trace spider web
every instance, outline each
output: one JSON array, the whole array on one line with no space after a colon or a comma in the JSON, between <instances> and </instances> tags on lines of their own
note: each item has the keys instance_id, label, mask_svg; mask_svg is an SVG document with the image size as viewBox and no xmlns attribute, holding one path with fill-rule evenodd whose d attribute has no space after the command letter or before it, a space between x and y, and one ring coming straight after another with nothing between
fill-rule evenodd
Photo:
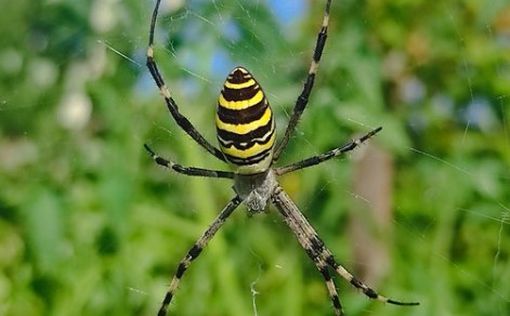
<instances>
[{"instance_id":1,"label":"spider web","mask_svg":"<svg viewBox=\"0 0 510 316\"><path fill-rule=\"evenodd\" d=\"M486 8L472 0L426 6L414 24L409 22L416 6L395 7L392 20L370 11L386 12L374 2L334 1L330 34L310 103L281 162L292 162L327 150L358 134L380 125L385 129L375 139L352 154L282 179L283 184L341 262L386 295L422 302L416 313L436 315L504 315L510 303L510 290L504 281L508 279L510 239L509 152L509 57L502 52L510 47L509 7L504 1L496 1ZM90 7L58 1L45 3L39 20L30 25L26 43L19 43L8 35L25 28L24 23L3 37L13 43L0 50L0 67L4 77L0 107L1 130L0 177L3 192L0 197L1 254L0 315L16 304L11 288L34 308L18 315L59 311L63 314L125 313L125 307L150 314L156 310L174 266L232 194L227 183L204 179L189 179L161 172L141 152L141 144L148 141L162 154L186 165L214 168L226 168L203 152L170 120L144 63L152 1L126 2L93 0ZM183 112L214 145L214 111L216 99L227 73L236 65L247 66L260 81L277 115L278 132L281 136L305 77L322 14L323 1L224 1L163 1L156 37L156 57L169 88ZM241 207L187 274L171 308L183 314L207 315L208 306L219 313L241 315L303 314L320 315L332 313L322 280L280 219L272 214L247 218ZM389 156L392 186L389 221L382 230L371 212L379 202L355 188L355 180L368 187L372 178L359 176L375 147ZM338 279L341 298L348 314L408 315L409 310L371 304ZM362 219L366 239L354 239L353 218ZM61 297L52 293L54 285L62 286ZM466 26L466 15L475 17L471 27ZM376 262L366 259L366 252L375 253ZM417 32L403 32L401 24ZM377 253L380 238L384 255ZM445 38L453 44L444 48Z\"/></svg>"},{"instance_id":2,"label":"spider web","mask_svg":"<svg viewBox=\"0 0 510 316\"><path fill-rule=\"evenodd\" d=\"M248 64L265 88L273 105L280 114L280 134L291 109L292 99L299 92L299 85L290 85L279 75L283 73L293 74L308 67L312 41L305 41L306 45L295 45L298 36L295 30L307 15L311 5L298 0L291 5L278 1L247 3L236 1L227 4L213 0L214 13L203 12L199 1L187 5L177 14L165 19L165 25L169 25L167 33L158 30L159 43L171 42L160 59L168 59L171 64L179 66L178 84L173 80L174 90L181 100L194 100L204 89L213 96L222 84L226 73L237 64ZM475 66L469 61L467 43L455 8L444 5L441 10L455 32L455 40L462 59L460 72L469 97L463 102L462 111L454 108L455 101L449 96L438 93L430 98L432 110L464 124L461 145L468 144L473 130L488 133L498 127L495 111L499 111L504 119L499 126L503 138L509 139L506 107L509 95L498 95L495 103L473 85ZM450 250L437 247L430 251L434 261L444 262L445 270L464 277L481 291L490 292L499 301L509 303L510 295L498 287L498 267L507 265L506 256L502 257L502 244L508 241L508 224L510 220L508 202L495 195L486 199L487 209L467 206L459 202L442 211L466 218L480 220L490 227L490 233L496 234L496 238L492 238L496 251L493 256L491 278L487 279L484 275L460 264L449 254ZM357 161L363 154L363 147L361 152L317 168L322 170L304 171L303 178L319 172L314 180L318 187L306 190L307 198L301 203L303 211L322 213L315 208L319 199L335 190L344 200L356 200L367 208L372 208L372 200L350 189L348 178L354 175L347 169L353 167L349 160ZM434 153L434 149L412 145L404 145L400 147L400 154L464 177L468 182L475 183L481 178L477 166ZM399 98L411 106L410 129L417 133L425 133L427 124L419 114L418 105L429 98L426 83L417 75L412 75L400 82L398 88ZM298 158L320 153L325 150L324 142L317 144L317 128L306 124L307 116L316 115L318 111L331 111L332 107L323 107L312 99L311 103L297 131L297 137L290 146L291 157ZM398 215L392 219L392 225L410 240L415 240L414 247L426 247L439 241L405 217L410 215L404 212L404 217ZM258 16L268 12L277 18L275 36L284 41L277 48L285 53L272 54L274 41L267 39ZM359 130L365 130L384 123L356 112L340 111L347 125ZM244 295L252 295L253 314L258 315L256 300L259 295L267 295L257 288L259 281L264 272L259 265L268 263L259 260L256 250L252 249L252 259L259 267ZM505 35L495 35L493 22L484 21L486 39L494 41L507 41ZM171 38L173 32L183 32L182 49L177 49ZM147 93L150 79L145 75L139 80L139 94ZM319 79L314 93L326 100L332 96L319 91L328 80ZM344 262L348 266L374 267L374 263L348 260ZM390 52L386 61L389 68L401 58L397 53ZM451 221L446 230L455 230L455 216L447 218L437 217L433 221ZM334 62L326 60L336 58L334 53L326 51L321 70ZM495 66L494 75L503 77L506 65L501 62ZM239 40L245 35L261 46ZM219 38L226 39L227 45L220 45L214 42ZM347 81L343 85L348 89L356 83ZM393 207L397 213L403 207L397 203ZM188 39L204 39L193 45ZM205 128L205 133L212 136L214 130ZM308 217L321 219L321 215L311 214ZM354 240L353 247L365 247ZM209 52L204 63L203 50ZM505 303L501 303L499 310L503 313ZM165 129L166 124L157 124L158 128ZM508 183L508 176L503 176L503 183ZM198 122L207 121L209 114L203 120L195 118ZM337 164L347 164L346 168L340 168ZM440 193L434 192L425 201ZM286 269L283 263L277 265L282 269ZM204 28L211 34L203 34ZM125 56L126 60L139 64L132 60ZM344 131L346 137L353 135ZM112 46L107 48L117 53ZM205 106L198 101L196 106ZM347 176L338 174L347 171ZM350 238L342 238L343 243ZM340 104L349 102L339 100ZM311 23L314 28L318 25Z\"/></svg>"},{"instance_id":3,"label":"spider web","mask_svg":"<svg viewBox=\"0 0 510 316\"><path fill-rule=\"evenodd\" d=\"M232 2L236 14L229 16L222 12L225 4L215 1L216 15L205 15L191 5L180 15L172 18L172 22L182 21L186 23L210 26L214 35L225 34L226 38L234 42L241 36L247 36L260 45L259 50L267 52L263 55L247 42L238 46L228 45L211 50L210 69L197 66L197 56L189 52L177 54L171 48L167 53L192 80L186 82L183 99L193 97L197 90L208 89L213 93L221 86L225 75L234 65L247 63L262 83L273 105L280 113L280 134L291 109L292 100L299 90L299 85L289 86L280 74L294 75L308 66L312 41L305 41L306 45L294 45L297 35L294 31L309 9L304 3L296 2L291 6L278 1L250 5L237 1ZM404 215L395 215L391 222L394 227L410 240L415 240L414 246L427 248L431 244L437 244L430 251L434 265L442 266L446 274L459 275L465 279L463 286L470 284L484 292L490 292L502 313L510 298L509 293L498 286L498 272L507 262L502 257L502 245L508 238L509 208L502 195L489 194L484 204L488 209L467 206L460 200L441 211L452 215L434 217L433 222L443 223L443 227L436 231L439 236L429 235L427 231L415 226L409 214L403 211ZM449 116L463 126L460 146L469 144L472 132L489 133L500 127L503 138L509 139L506 108L509 95L500 95L494 100L473 84L476 65L470 60L466 39L455 8L444 5L441 9L445 18L455 32L455 41L461 57L460 72L468 96L460 107L455 108L452 96L433 92L429 100L426 83L417 75L412 74L400 81L397 90L398 98L411 106L409 124L410 130L415 133L425 133L428 123L420 116L419 103L429 102L438 115ZM365 208L372 208L374 202L351 188L348 178L354 176L349 170L349 161L363 155L362 148L360 153L356 153L336 163L325 164L316 170L304 171L301 177L317 184L317 188L304 188L307 196L301 204L302 208L313 221L325 221L340 209L332 202L325 205L316 201L335 192L344 200L355 200ZM487 220L483 223L490 227L490 234L496 234L497 238L490 238L496 250L493 255L492 277L488 279L469 265L460 264L452 253L456 251L439 246L441 238L447 240L455 235L455 221ZM322 108L317 99L330 101L331 95L321 90L328 80L319 80L310 107L305 113L303 120L289 149L293 159L321 153L326 149L338 144L322 140L316 126L322 118L318 112L335 111L332 105ZM461 177L474 184L482 177L475 164L434 153L434 149L404 143L397 151L405 157L412 157L436 168ZM274 41L269 40L261 25L258 14L267 9L278 18L276 36L284 41L278 48L285 53L277 55L271 54ZM345 111L339 110L346 125L358 130L367 130L383 123L349 108ZM256 300L259 295L268 295L257 289L260 277L260 270L250 284L254 314L258 314ZM482 19L481 23L485 23L485 38L494 41L507 41L505 35L496 35L493 29L495 25ZM359 261L364 259L344 260L347 267L358 266L363 271L377 268L378 263ZM326 50L321 71L333 63L330 59L335 58L335 54ZM392 62L399 63L400 54L391 52L386 61L391 73ZM368 246L344 236L339 243L350 243L355 249ZM501 62L493 68L496 76L503 76L503 69L509 66ZM356 83L354 77L342 84L348 90ZM424 202L441 195L428 188L430 196ZM239 25L248 25L247 33L240 34ZM490 184L480 183L481 191L490 190ZM188 36L194 39L200 31L190 30ZM496 112L502 113L503 121L497 123ZM398 198L394 208L398 213L404 206L398 204ZM503 176L502 183L508 184L508 176ZM278 267L286 269L286 264L279 262ZM306 117L315 115L320 118L314 120ZM283 182L303 181L293 178ZM349 102L339 99L340 106ZM346 168L338 167L342 163L348 163ZM353 134L343 131L347 138ZM316 28L317 24L311 22L310 27ZM327 207L323 211L317 205ZM198 81L201 88L194 87ZM339 255L345 258L345 251ZM440 272L436 278L444 276ZM348 211L348 206L342 209Z\"/></svg>"}]
</instances>

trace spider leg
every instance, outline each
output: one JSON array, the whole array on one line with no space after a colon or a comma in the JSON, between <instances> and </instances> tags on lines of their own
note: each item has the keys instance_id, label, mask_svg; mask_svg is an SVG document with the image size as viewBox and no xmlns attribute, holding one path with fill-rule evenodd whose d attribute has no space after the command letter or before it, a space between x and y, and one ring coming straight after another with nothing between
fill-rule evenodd
<instances>
[{"instance_id":1,"label":"spider leg","mask_svg":"<svg viewBox=\"0 0 510 316\"><path fill-rule=\"evenodd\" d=\"M405 302L392 299L379 294L374 290L365 284L354 276L341 265L337 263L333 256L329 250L325 248L326 262L343 278L348 281L351 285L360 290L368 297L371 299L377 300L386 303L403 306L415 306L421 304L418 302Z\"/></svg>"},{"instance_id":2,"label":"spider leg","mask_svg":"<svg viewBox=\"0 0 510 316\"><path fill-rule=\"evenodd\" d=\"M194 259L195 260L201 252L226 220L242 201L237 195L229 202L216 218L213 222L197 241L180 262L176 272L172 279L161 306L158 312L158 316L166 316L168 307L177 289L181 279L186 270L188 269Z\"/></svg>"},{"instance_id":3,"label":"spider leg","mask_svg":"<svg viewBox=\"0 0 510 316\"><path fill-rule=\"evenodd\" d=\"M283 167L275 168L275 172L277 175L281 175L292 172L312 166L319 164L330 159L338 156L353 150L372 137L382 130L382 127L379 127L360 137L347 143L340 147L335 148L322 154L311 157Z\"/></svg>"},{"instance_id":4,"label":"spider leg","mask_svg":"<svg viewBox=\"0 0 510 316\"><path fill-rule=\"evenodd\" d=\"M154 152L147 144L144 144L144 147L153 160L159 165L185 175L192 176L196 176L218 178L226 178L233 179L235 174L232 172L216 170L212 170L193 167L185 167L172 161L166 159L161 157Z\"/></svg>"},{"instance_id":5,"label":"spider leg","mask_svg":"<svg viewBox=\"0 0 510 316\"><path fill-rule=\"evenodd\" d=\"M337 263L333 256L331 251L327 248L314 229L305 217L299 210L295 204L279 185L273 193L272 200L287 223L292 223L291 227L295 234L298 235L298 239L306 239L309 241L301 243L307 245L313 245L311 250L303 246L307 252L312 251L313 255L318 257L327 264L352 285L363 292L368 297L372 299L396 305L402 305L406 306L419 305L419 302L403 302L388 298L379 294L351 274L342 266Z\"/></svg>"},{"instance_id":6,"label":"spider leg","mask_svg":"<svg viewBox=\"0 0 510 316\"><path fill-rule=\"evenodd\" d=\"M295 235L300 244L314 263L316 267L322 275L325 281L329 296L333 304L334 311L336 316L340 316L344 315L335 284L328 270L327 264L321 256L321 254L308 237L308 233L304 229L306 228L298 222L290 213L286 203L282 199L278 197L278 193L274 193L273 202L280 211L286 224L287 224ZM279 186L277 190L282 190Z\"/></svg>"},{"instance_id":7,"label":"spider leg","mask_svg":"<svg viewBox=\"0 0 510 316\"><path fill-rule=\"evenodd\" d=\"M149 42L147 52L147 57L146 64L165 101L168 109L174 119L181 128L200 145L217 158L225 162L225 159L221 151L210 143L201 135L187 118L180 113L177 105L170 93L168 88L165 83L161 74L158 69L154 56L154 37L155 27L159 6L162 0L156 0L155 7L152 16L149 34Z\"/></svg>"},{"instance_id":8,"label":"spider leg","mask_svg":"<svg viewBox=\"0 0 510 316\"><path fill-rule=\"evenodd\" d=\"M325 281L329 296L332 302L335 313L336 316L343 316L344 314L343 310L336 288L336 286L327 268L327 266L323 266L323 263L321 259L316 265L319 270L323 276L323 277Z\"/></svg>"},{"instance_id":9,"label":"spider leg","mask_svg":"<svg viewBox=\"0 0 510 316\"><path fill-rule=\"evenodd\" d=\"M293 112L286 129L283 139L278 145L273 155L273 162L277 161L280 155L285 148L292 135L299 120L308 102L308 100L314 84L315 77L327 38L327 33L329 22L329 17L331 4L331 0L327 0L324 13L321 29L317 36L317 39L311 64L309 69L308 74L301 93L296 101Z\"/></svg>"}]
</instances>

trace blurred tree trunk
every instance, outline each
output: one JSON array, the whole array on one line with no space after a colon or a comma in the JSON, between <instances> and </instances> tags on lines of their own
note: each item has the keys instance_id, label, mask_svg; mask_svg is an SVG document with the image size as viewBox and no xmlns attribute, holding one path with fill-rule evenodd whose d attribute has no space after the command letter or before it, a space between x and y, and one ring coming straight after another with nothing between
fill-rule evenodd
<instances>
[{"instance_id":1,"label":"blurred tree trunk","mask_svg":"<svg viewBox=\"0 0 510 316\"><path fill-rule=\"evenodd\" d=\"M370 284L377 284L385 275L390 267L390 255L388 251L388 239L391 233L392 209L393 160L390 154L376 147L372 142L363 147L356 162L353 180L353 192L359 203L355 203L355 208L350 214L349 232L352 237L353 255L355 270L361 279Z\"/></svg>"}]
</instances>

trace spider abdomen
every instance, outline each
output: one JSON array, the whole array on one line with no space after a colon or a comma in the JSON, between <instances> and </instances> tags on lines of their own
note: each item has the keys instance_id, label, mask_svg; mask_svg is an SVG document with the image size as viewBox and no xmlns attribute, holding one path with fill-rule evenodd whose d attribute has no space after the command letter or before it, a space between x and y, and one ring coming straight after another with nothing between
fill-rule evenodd
<instances>
[{"instance_id":1,"label":"spider abdomen","mask_svg":"<svg viewBox=\"0 0 510 316\"><path fill-rule=\"evenodd\" d=\"M263 91L249 71L242 67L236 67L227 77L219 98L216 118L217 136L221 150L229 162L236 167L238 173L245 174L259 173L268 169L271 164L275 137L275 125L271 108Z\"/></svg>"}]
</instances>

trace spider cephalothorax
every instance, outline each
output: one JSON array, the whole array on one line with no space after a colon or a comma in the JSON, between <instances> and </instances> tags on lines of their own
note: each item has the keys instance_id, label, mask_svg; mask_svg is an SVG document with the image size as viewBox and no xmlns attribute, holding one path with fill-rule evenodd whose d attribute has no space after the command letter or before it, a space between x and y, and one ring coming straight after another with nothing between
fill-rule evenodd
<instances>
[{"instance_id":1,"label":"spider cephalothorax","mask_svg":"<svg viewBox=\"0 0 510 316\"><path fill-rule=\"evenodd\" d=\"M270 169L267 171L255 174L246 175L242 174L237 174L234 179L234 190L243 201L243 203L247 206L249 213L257 213L265 210L273 192L278 184L274 171Z\"/></svg>"},{"instance_id":2,"label":"spider cephalothorax","mask_svg":"<svg viewBox=\"0 0 510 316\"><path fill-rule=\"evenodd\" d=\"M243 67L236 67L228 76L219 98L216 118L217 136L220 145L220 149L210 144L180 112L161 76L153 55L154 31L160 0L156 0L156 5L152 17L147 55L147 66L159 89L172 116L180 127L200 145L215 157L233 166L234 172L182 166L159 156L146 145L146 149L157 164L185 175L233 179L235 195L179 263L157 315L162 316L167 314L167 310L181 279L193 260L199 256L202 250L236 208L243 202L251 213L256 213L266 210L269 202L273 204L323 277L336 315L344 315L334 282L330 274L333 271L359 289L369 298L397 305L419 305L413 302L402 302L390 299L378 294L372 289L356 278L337 262L315 230L278 183L277 176L312 166L343 154L352 150L379 132L381 127L376 128L359 138L326 152L283 167L274 168L273 164L285 148L308 101L314 82L315 76L326 41L331 0L327 0L320 32L319 31L311 64L302 91L296 101L293 112L282 140L275 146L275 126L272 112L266 97L251 73Z\"/></svg>"}]
</instances>

